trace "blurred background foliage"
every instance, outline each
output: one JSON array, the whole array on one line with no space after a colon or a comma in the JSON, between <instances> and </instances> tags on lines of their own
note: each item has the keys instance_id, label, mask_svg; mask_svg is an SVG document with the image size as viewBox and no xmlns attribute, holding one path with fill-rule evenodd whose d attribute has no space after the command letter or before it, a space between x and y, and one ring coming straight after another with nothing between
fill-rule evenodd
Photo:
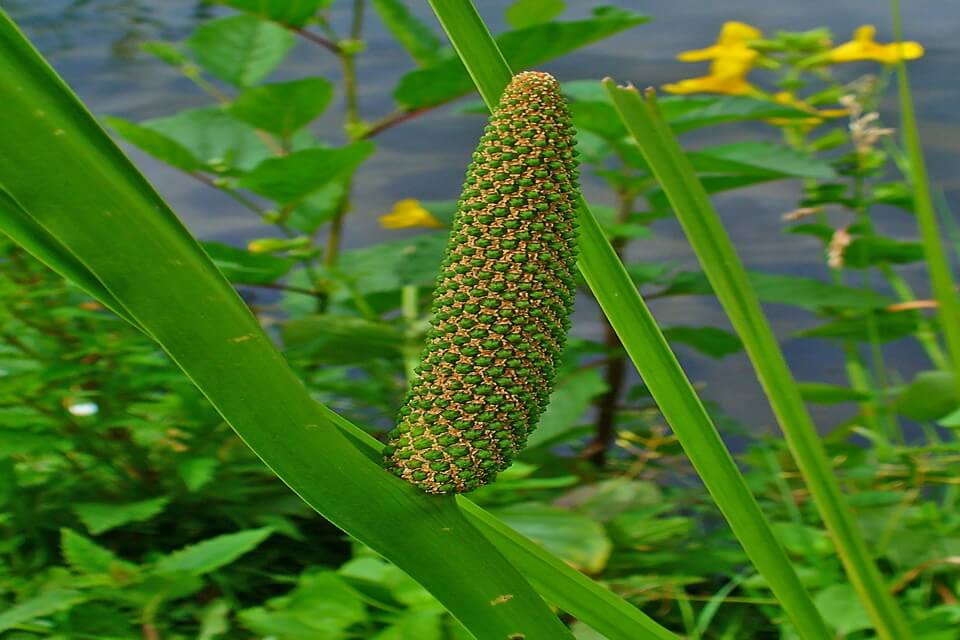
<instances>
[{"instance_id":1,"label":"blurred background foliage","mask_svg":"<svg viewBox=\"0 0 960 640\"><path fill-rule=\"evenodd\" d=\"M441 640L470 637L409 577L318 518L263 466L152 343L4 240L0 250L0 630L2 638L348 638ZM378 160L380 134L432 118L435 109L471 93L472 83L432 20L403 0L303 0L299 2L229 0L202 8L203 18L185 39L136 42L137 55L151 56L206 93L206 103L139 121L100 114L118 139L225 198L251 221L229 242L204 242L208 254L242 292L315 396L377 435L389 427L419 357L430 296L457 193L433 201L392 189L393 211L358 211L356 194L379 188L361 169ZM785 181L797 196L793 206L774 211L790 241L803 242L822 267L819 278L757 270L750 274L762 300L808 319L793 340L816 346L818 375L803 383L804 398L822 410L820 427L845 490L890 585L923 640L960 638L960 522L957 481L960 398L932 320L936 305L922 290L923 253L918 241L888 232L888 216L910 220L913 207L905 158L884 107L893 63L923 57L921 43L886 43L867 25L849 37L826 30L764 32L743 22L726 22L704 49L671 52L700 70L664 86L663 111L675 132L692 135L750 122L720 144L692 144L690 159L710 193L722 194ZM794 638L792 630L707 496L609 327L581 310L552 403L519 463L474 497L504 521L689 638ZM573 112L593 209L646 299L712 299L709 283L687 260L650 259L675 221L663 195L596 81L606 70L594 68L563 84ZM869 620L854 595L781 439L769 433L767 411L738 405L738 398L709 404L725 437L735 443L755 493L837 638L869 638ZM617 34L630 33L642 52L646 17L626 8L602 7L570 17L562 0L518 0L505 4L499 44L516 69L540 65ZM393 110L370 114L362 107L364 30L375 20L395 39L390 56L406 56L412 70L392 81ZM663 327L671 345L719 362L742 351L738 337L702 314ZM286 58L297 45L338 68L329 74L292 76ZM366 230L377 213L382 230L365 243L345 243L353 223ZM484 107L470 97L456 104L456 118L477 120ZM317 136L315 122L340 117L336 141ZM568 620L579 639L602 638L577 620ZM954 219L941 198L942 220L953 234ZM429 140L401 155L431 154ZM909 366L897 359L907 344Z\"/></svg>"}]
</instances>

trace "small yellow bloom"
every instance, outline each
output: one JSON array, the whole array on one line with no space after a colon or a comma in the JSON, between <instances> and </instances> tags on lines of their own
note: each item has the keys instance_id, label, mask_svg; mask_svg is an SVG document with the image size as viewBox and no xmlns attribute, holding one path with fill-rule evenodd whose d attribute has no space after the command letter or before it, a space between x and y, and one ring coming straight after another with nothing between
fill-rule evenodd
<instances>
[{"instance_id":1,"label":"small yellow bloom","mask_svg":"<svg viewBox=\"0 0 960 640\"><path fill-rule=\"evenodd\" d=\"M853 40L843 44L831 50L828 54L830 62L840 63L867 60L877 61L886 64L893 64L903 60L911 60L919 58L924 55L924 49L918 42L908 41L900 43L880 44L875 41L876 29L873 25L865 25L860 27L855 31Z\"/></svg>"},{"instance_id":2,"label":"small yellow bloom","mask_svg":"<svg viewBox=\"0 0 960 640\"><path fill-rule=\"evenodd\" d=\"M379 220L382 227L389 229L412 228L444 228L443 224L438 220L415 199L404 199L395 203L391 213L380 217Z\"/></svg>"},{"instance_id":3,"label":"small yellow bloom","mask_svg":"<svg viewBox=\"0 0 960 640\"><path fill-rule=\"evenodd\" d=\"M745 80L760 53L749 47L751 42L760 38L762 34L758 29L743 23L730 21L724 24L716 43L708 48L683 52L678 55L678 59L687 62L712 60L709 75L684 80L663 86L666 92L678 94L701 93L714 93L732 95L742 95L756 92L755 88Z\"/></svg>"},{"instance_id":4,"label":"small yellow bloom","mask_svg":"<svg viewBox=\"0 0 960 640\"><path fill-rule=\"evenodd\" d=\"M725 22L715 45L708 48L683 52L677 56L680 61L691 62L727 58L748 59L750 63L756 58L757 52L749 48L749 43L762 37L762 32L751 25L734 21Z\"/></svg>"}]
</instances>

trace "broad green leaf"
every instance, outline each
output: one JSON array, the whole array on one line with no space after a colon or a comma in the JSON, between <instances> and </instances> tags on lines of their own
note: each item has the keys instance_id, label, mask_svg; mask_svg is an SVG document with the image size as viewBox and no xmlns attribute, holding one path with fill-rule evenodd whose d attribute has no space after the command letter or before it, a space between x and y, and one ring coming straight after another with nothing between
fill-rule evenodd
<instances>
[{"instance_id":1,"label":"broad green leaf","mask_svg":"<svg viewBox=\"0 0 960 640\"><path fill-rule=\"evenodd\" d=\"M785 176L769 173L758 173L754 172L748 175L704 175L699 179L707 194L721 193L785 178ZM659 187L647 196L650 206L657 210L668 209L669 203L667 196Z\"/></svg>"},{"instance_id":2,"label":"broad green leaf","mask_svg":"<svg viewBox=\"0 0 960 640\"><path fill-rule=\"evenodd\" d=\"M341 577L331 571L320 571L303 575L295 588L285 595L268 600L264 606L243 610L239 616L241 623L250 630L263 636L297 639L319 638L334 640L348 637L345 632L350 627L365 620L367 616L363 600Z\"/></svg>"},{"instance_id":3,"label":"broad green leaf","mask_svg":"<svg viewBox=\"0 0 960 640\"><path fill-rule=\"evenodd\" d=\"M671 343L680 343L690 347L705 355L714 358L721 358L741 351L743 346L739 338L734 334L726 330L714 327L687 327L677 326L663 329L664 337Z\"/></svg>"},{"instance_id":4,"label":"broad green leaf","mask_svg":"<svg viewBox=\"0 0 960 640\"><path fill-rule=\"evenodd\" d=\"M284 59L295 43L295 38L284 28L248 15L241 15L216 19L200 25L186 42L199 64L207 71L221 80L238 87L245 87L254 84L272 72Z\"/></svg>"},{"instance_id":5,"label":"broad green leaf","mask_svg":"<svg viewBox=\"0 0 960 640\"><path fill-rule=\"evenodd\" d=\"M829 163L814 158L785 146L764 142L737 142L708 148L686 154L695 168L699 172L745 174L753 173L827 180L837 177Z\"/></svg>"},{"instance_id":6,"label":"broad green leaf","mask_svg":"<svg viewBox=\"0 0 960 640\"><path fill-rule=\"evenodd\" d=\"M240 284L267 284L273 282L288 272L294 262L290 259L266 253L253 253L247 250L211 241L202 242L204 249L224 276L233 283Z\"/></svg>"},{"instance_id":7,"label":"broad green leaf","mask_svg":"<svg viewBox=\"0 0 960 640\"><path fill-rule=\"evenodd\" d=\"M908 418L921 422L932 422L945 417L960 407L960 393L954 372L949 371L924 371L917 374L910 384L906 386L899 396L896 402L897 411Z\"/></svg>"},{"instance_id":8,"label":"broad green leaf","mask_svg":"<svg viewBox=\"0 0 960 640\"><path fill-rule=\"evenodd\" d=\"M440 62L446 53L442 42L432 29L423 23L410 12L405 0L373 0L372 5L383 23L397 41L410 55L419 66L428 67Z\"/></svg>"},{"instance_id":9,"label":"broad green leaf","mask_svg":"<svg viewBox=\"0 0 960 640\"><path fill-rule=\"evenodd\" d=\"M797 336L856 340L866 342L870 342L872 333L866 315L835 319L817 327L797 332ZM917 314L910 312L884 313L874 312L874 327L878 339L883 342L896 340L912 334L918 329L918 319Z\"/></svg>"},{"instance_id":10,"label":"broad green leaf","mask_svg":"<svg viewBox=\"0 0 960 640\"><path fill-rule=\"evenodd\" d=\"M397 290L406 285L431 286L439 269L446 242L446 234L434 232L421 234L408 238L386 242L371 246L343 252L338 268L354 285L361 293L368 294Z\"/></svg>"},{"instance_id":11,"label":"broad green leaf","mask_svg":"<svg viewBox=\"0 0 960 640\"><path fill-rule=\"evenodd\" d=\"M800 119L809 118L809 114L792 107L761 99L742 96L721 96L717 97L695 96L667 96L658 101L663 116L670 125L672 130L678 133L716 124L750 120L758 120L774 118L793 118Z\"/></svg>"},{"instance_id":12,"label":"broad green leaf","mask_svg":"<svg viewBox=\"0 0 960 640\"><path fill-rule=\"evenodd\" d=\"M496 39L499 48L512 68L519 70L530 68L645 22L648 18L632 12L611 7L602 7L594 10L593 17L583 20L539 24L503 34ZM394 93L395 98L405 109L410 110L439 104L471 92L474 86L462 62L456 56L452 56L428 68L411 72L402 77Z\"/></svg>"},{"instance_id":13,"label":"broad green leaf","mask_svg":"<svg viewBox=\"0 0 960 640\"><path fill-rule=\"evenodd\" d=\"M231 169L250 170L265 159L272 156L271 150L250 126L233 118L222 107L206 107L182 111L172 116L145 121L141 126L155 131L178 143L186 149L206 167L215 172L226 172Z\"/></svg>"},{"instance_id":14,"label":"broad green leaf","mask_svg":"<svg viewBox=\"0 0 960 640\"><path fill-rule=\"evenodd\" d=\"M815 382L798 382L798 387L804 400L808 402L819 404L833 404L849 402L861 402L869 400L872 396L868 392L831 384Z\"/></svg>"},{"instance_id":15,"label":"broad green leaf","mask_svg":"<svg viewBox=\"0 0 960 640\"><path fill-rule=\"evenodd\" d=\"M892 303L890 299L873 291L824 282L816 279L778 274L750 271L747 275L759 299L764 303L785 304L813 311L828 309L840 309L861 311L882 308ZM679 272L660 293L660 295L712 295L712 289L705 275L700 272Z\"/></svg>"},{"instance_id":16,"label":"broad green leaf","mask_svg":"<svg viewBox=\"0 0 960 640\"><path fill-rule=\"evenodd\" d=\"M675 132L681 132L715 124L773 118L809 118L809 114L791 107L761 99L742 96L667 96L658 101L664 117ZM612 108L609 98L601 83L595 80L578 80L563 83L563 92L567 96L576 112L578 103L601 104ZM611 132L614 128L626 132L618 117L615 122L605 124ZM616 112L603 109L596 112L598 114Z\"/></svg>"},{"instance_id":17,"label":"broad green leaf","mask_svg":"<svg viewBox=\"0 0 960 640\"><path fill-rule=\"evenodd\" d=\"M826 622L842 636L856 631L868 629L872 627L871 621L869 616L852 587L846 584L838 584L829 587L816 595L815 604Z\"/></svg>"},{"instance_id":18,"label":"broad green leaf","mask_svg":"<svg viewBox=\"0 0 960 640\"><path fill-rule=\"evenodd\" d=\"M515 29L525 28L539 23L548 22L562 13L566 9L564 0L515 0L507 9L505 15L507 22Z\"/></svg>"},{"instance_id":19,"label":"broad green leaf","mask_svg":"<svg viewBox=\"0 0 960 640\"><path fill-rule=\"evenodd\" d=\"M905 264L924 260L923 246L916 242L907 242L878 236L857 237L843 250L843 263L845 267L854 268L863 268L881 264Z\"/></svg>"},{"instance_id":20,"label":"broad green leaf","mask_svg":"<svg viewBox=\"0 0 960 640\"><path fill-rule=\"evenodd\" d=\"M287 220L287 226L308 235L313 235L325 223L332 219L339 209L345 190L343 180L330 182L301 200L291 212Z\"/></svg>"},{"instance_id":21,"label":"broad green leaf","mask_svg":"<svg viewBox=\"0 0 960 640\"><path fill-rule=\"evenodd\" d=\"M355 317L340 315L311 315L292 319L283 325L283 340L288 348L310 355L313 362L334 364L363 363L377 358L402 356L405 336L391 325Z\"/></svg>"},{"instance_id":22,"label":"broad green leaf","mask_svg":"<svg viewBox=\"0 0 960 640\"><path fill-rule=\"evenodd\" d=\"M195 157L191 151L172 139L153 129L116 117L105 117L104 121L119 135L125 140L151 156L185 172L193 172L203 168L203 164Z\"/></svg>"},{"instance_id":23,"label":"broad green leaf","mask_svg":"<svg viewBox=\"0 0 960 640\"><path fill-rule=\"evenodd\" d=\"M529 437L527 446L531 448L554 442L561 438L579 424L584 414L598 395L606 391L607 386L598 370L592 368L578 371L560 379L551 397L551 401L541 418L537 427Z\"/></svg>"},{"instance_id":24,"label":"broad green leaf","mask_svg":"<svg viewBox=\"0 0 960 640\"><path fill-rule=\"evenodd\" d=\"M320 189L330 182L349 175L358 166L373 152L373 144L369 142L357 142L343 147L332 149L310 149L294 152L284 156L266 159L237 181L239 185L269 199L283 203L297 202Z\"/></svg>"},{"instance_id":25,"label":"broad green leaf","mask_svg":"<svg viewBox=\"0 0 960 640\"><path fill-rule=\"evenodd\" d=\"M323 113L333 96L333 83L323 78L311 77L293 81L265 84L244 90L228 108L230 114L256 128L284 138L288 138Z\"/></svg>"},{"instance_id":26,"label":"broad green leaf","mask_svg":"<svg viewBox=\"0 0 960 640\"><path fill-rule=\"evenodd\" d=\"M102 574L109 573L117 569L128 571L134 570L135 566L122 560L111 551L102 547L85 537L69 529L63 528L61 532L61 548L64 558L71 568L80 573L87 574Z\"/></svg>"},{"instance_id":27,"label":"broad green leaf","mask_svg":"<svg viewBox=\"0 0 960 640\"><path fill-rule=\"evenodd\" d=\"M73 506L74 512L92 534L96 535L132 522L139 522L147 520L160 513L170 501L170 497L158 497L136 502L124 503L80 503Z\"/></svg>"},{"instance_id":28,"label":"broad green leaf","mask_svg":"<svg viewBox=\"0 0 960 640\"><path fill-rule=\"evenodd\" d=\"M153 565L153 571L160 574L182 572L197 576L208 573L233 562L240 557L253 550L274 532L269 528L260 528L221 535L186 547L160 559Z\"/></svg>"},{"instance_id":29,"label":"broad green leaf","mask_svg":"<svg viewBox=\"0 0 960 640\"><path fill-rule=\"evenodd\" d=\"M297 27L302 27L320 10L330 5L333 0L215 0L221 3L263 19L271 20L286 26Z\"/></svg>"},{"instance_id":30,"label":"broad green leaf","mask_svg":"<svg viewBox=\"0 0 960 640\"><path fill-rule=\"evenodd\" d=\"M815 279L796 276L758 272L748 272L748 276L760 300L766 303L786 304L811 310L830 309L864 310L881 308L891 303L887 297L870 290L832 284Z\"/></svg>"},{"instance_id":31,"label":"broad green leaf","mask_svg":"<svg viewBox=\"0 0 960 640\"><path fill-rule=\"evenodd\" d=\"M31 620L71 608L87 599L87 595L79 591L68 589L59 589L46 592L13 606L0 613L0 633L5 632Z\"/></svg>"},{"instance_id":32,"label":"broad green leaf","mask_svg":"<svg viewBox=\"0 0 960 640\"><path fill-rule=\"evenodd\" d=\"M627 511L652 507L662 504L663 496L657 485L651 481L635 480L624 475L577 487L554 501L554 505L574 510L595 520L606 523Z\"/></svg>"},{"instance_id":33,"label":"broad green leaf","mask_svg":"<svg viewBox=\"0 0 960 640\"><path fill-rule=\"evenodd\" d=\"M602 526L597 522L583 515L538 503L522 503L494 510L493 513L511 527L547 549L576 568L587 573L598 573L604 568L611 552L612 546Z\"/></svg>"},{"instance_id":34,"label":"broad green leaf","mask_svg":"<svg viewBox=\"0 0 960 640\"><path fill-rule=\"evenodd\" d=\"M216 458L192 455L177 465L176 468L177 473L183 481L188 490L192 491L196 491L210 482L214 477L216 470L220 463Z\"/></svg>"}]
</instances>

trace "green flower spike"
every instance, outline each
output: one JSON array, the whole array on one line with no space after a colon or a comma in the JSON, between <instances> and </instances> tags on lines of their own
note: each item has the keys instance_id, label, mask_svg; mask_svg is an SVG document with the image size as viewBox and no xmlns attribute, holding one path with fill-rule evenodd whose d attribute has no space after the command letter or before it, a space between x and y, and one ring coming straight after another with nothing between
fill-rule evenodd
<instances>
[{"instance_id":1,"label":"green flower spike","mask_svg":"<svg viewBox=\"0 0 960 640\"><path fill-rule=\"evenodd\" d=\"M505 90L473 155L434 294L433 317L417 380L407 396L385 450L385 468L433 495L466 492L493 481L521 450L547 404L566 337L575 292L577 168L574 134L558 82L547 73L526 72L516 75Z\"/></svg>"}]
</instances>

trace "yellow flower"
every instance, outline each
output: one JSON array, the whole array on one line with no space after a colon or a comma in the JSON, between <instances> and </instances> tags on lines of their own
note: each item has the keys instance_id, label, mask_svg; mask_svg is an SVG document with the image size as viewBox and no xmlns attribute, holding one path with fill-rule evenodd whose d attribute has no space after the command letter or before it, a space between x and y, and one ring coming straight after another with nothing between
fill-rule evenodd
<instances>
[{"instance_id":1,"label":"yellow flower","mask_svg":"<svg viewBox=\"0 0 960 640\"><path fill-rule=\"evenodd\" d=\"M391 213L380 217L379 220L382 227L389 229L412 228L420 227L425 228L441 228L445 226L438 220L415 199L404 199L395 203Z\"/></svg>"},{"instance_id":2,"label":"yellow flower","mask_svg":"<svg viewBox=\"0 0 960 640\"><path fill-rule=\"evenodd\" d=\"M821 110L800 99L790 92L783 91L775 94L771 97L776 103L790 106L806 113L811 114L812 118L772 118L768 120L769 123L779 126L803 125L816 127L826 119L847 116L849 112L845 109L825 109Z\"/></svg>"},{"instance_id":3,"label":"yellow flower","mask_svg":"<svg viewBox=\"0 0 960 640\"><path fill-rule=\"evenodd\" d=\"M920 58L924 53L924 49L918 42L908 41L900 43L880 44L875 41L876 27L869 25L860 26L855 32L853 40L843 44L831 50L828 54L830 61L838 63L866 60L872 60L887 64L893 64L903 60L910 60Z\"/></svg>"},{"instance_id":4,"label":"yellow flower","mask_svg":"<svg viewBox=\"0 0 960 640\"><path fill-rule=\"evenodd\" d=\"M683 52L677 56L679 60L690 62L712 60L709 75L684 80L663 86L665 91L677 94L700 93L715 93L731 95L741 95L755 92L754 87L745 80L758 56L758 52L750 48L749 44L763 35L759 30L747 24L732 21L724 24L716 43L708 48Z\"/></svg>"},{"instance_id":5,"label":"yellow flower","mask_svg":"<svg viewBox=\"0 0 960 640\"><path fill-rule=\"evenodd\" d=\"M747 59L751 64L757 56L757 52L749 48L749 43L762 37L762 32L751 25L734 21L725 22L716 43L708 48L683 52L677 56L680 61L692 62L725 58Z\"/></svg>"}]
</instances>

